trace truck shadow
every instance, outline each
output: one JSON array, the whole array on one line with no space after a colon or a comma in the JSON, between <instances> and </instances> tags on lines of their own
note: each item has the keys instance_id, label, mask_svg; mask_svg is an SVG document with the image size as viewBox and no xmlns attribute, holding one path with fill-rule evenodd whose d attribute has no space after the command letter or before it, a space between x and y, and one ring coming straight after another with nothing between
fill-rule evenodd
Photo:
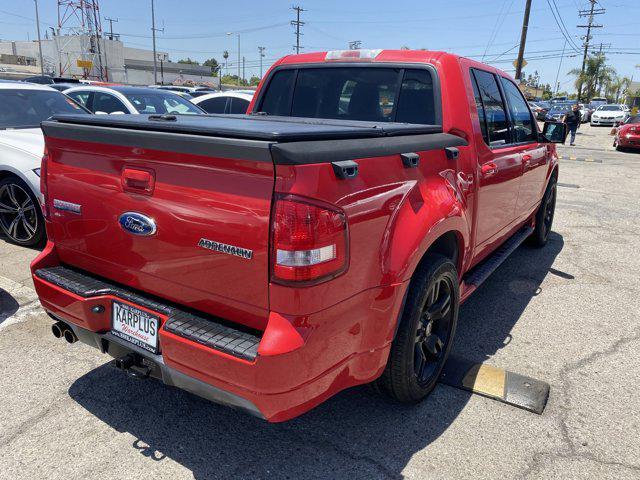
<instances>
[{"instance_id":1,"label":"truck shadow","mask_svg":"<svg viewBox=\"0 0 640 480\"><path fill-rule=\"evenodd\" d=\"M13 296L8 292L1 288L0 289L0 324L17 312L19 308L19 304Z\"/></svg>"},{"instance_id":2,"label":"truck shadow","mask_svg":"<svg viewBox=\"0 0 640 480\"><path fill-rule=\"evenodd\" d=\"M343 392L307 414L284 424L269 424L240 412L216 405L184 392L150 381L142 382L129 378L106 364L78 379L69 390L70 397L92 414L119 432L127 432L136 438L131 447L152 460L161 462L168 457L191 471L195 478L403 478L402 472L413 455L440 437L455 420L470 399L469 393L440 385L426 401L416 406L406 406L389 403L362 386ZM540 292L540 285L563 247L563 238L553 232L546 249L519 248L469 300L461 310L454 353L475 361L484 361L500 349L508 346L513 328L531 299ZM569 273L559 272L569 282L572 277Z\"/></svg>"}]
</instances>

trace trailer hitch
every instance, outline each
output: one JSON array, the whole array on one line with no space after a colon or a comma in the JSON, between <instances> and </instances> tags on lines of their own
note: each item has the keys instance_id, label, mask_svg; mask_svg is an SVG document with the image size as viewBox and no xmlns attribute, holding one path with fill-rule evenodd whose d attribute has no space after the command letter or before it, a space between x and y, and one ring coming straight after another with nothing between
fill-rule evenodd
<instances>
[{"instance_id":1,"label":"trailer hitch","mask_svg":"<svg viewBox=\"0 0 640 480\"><path fill-rule=\"evenodd\" d=\"M132 378L141 379L146 379L151 375L152 368L143 364L141 357L133 353L130 353L122 357L117 358L111 363L118 369L123 371Z\"/></svg>"}]
</instances>

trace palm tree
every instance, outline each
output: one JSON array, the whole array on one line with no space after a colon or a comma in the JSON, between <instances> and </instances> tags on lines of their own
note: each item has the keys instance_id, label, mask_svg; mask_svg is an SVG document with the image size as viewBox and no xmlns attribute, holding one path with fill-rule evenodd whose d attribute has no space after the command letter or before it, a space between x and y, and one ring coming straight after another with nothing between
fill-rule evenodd
<instances>
[{"instance_id":1,"label":"palm tree","mask_svg":"<svg viewBox=\"0 0 640 480\"><path fill-rule=\"evenodd\" d=\"M586 95L580 95L585 98L592 98L596 92L601 93L602 87L612 80L615 75L615 69L606 65L606 59L604 55L599 54L590 57L586 59L584 72L580 69L576 68L569 71L568 74L576 76L575 86L579 93L584 91Z\"/></svg>"}]
</instances>

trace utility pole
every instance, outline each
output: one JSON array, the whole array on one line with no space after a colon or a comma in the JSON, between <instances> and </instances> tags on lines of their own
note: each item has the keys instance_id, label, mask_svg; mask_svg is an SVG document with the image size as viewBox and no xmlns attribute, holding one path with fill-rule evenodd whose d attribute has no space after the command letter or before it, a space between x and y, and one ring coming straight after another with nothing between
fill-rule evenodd
<instances>
[{"instance_id":1,"label":"utility pole","mask_svg":"<svg viewBox=\"0 0 640 480\"><path fill-rule=\"evenodd\" d=\"M302 34L300 31L300 27L306 23L300 20L300 16L301 12L306 11L299 6L294 6L290 8L296 11L296 20L291 20L291 25L296 26L296 44L294 47L297 55L303 47L300 46L300 37Z\"/></svg>"},{"instance_id":2,"label":"utility pole","mask_svg":"<svg viewBox=\"0 0 640 480\"><path fill-rule=\"evenodd\" d=\"M243 55L242 60L242 70L243 82L245 79L245 58Z\"/></svg>"},{"instance_id":3,"label":"utility pole","mask_svg":"<svg viewBox=\"0 0 640 480\"><path fill-rule=\"evenodd\" d=\"M151 0L152 27L153 49L153 67L154 85L158 83L157 80L157 62L156 41L156 32L159 31L164 32L164 28L158 30L155 26L155 19L154 0Z\"/></svg>"},{"instance_id":4,"label":"utility pole","mask_svg":"<svg viewBox=\"0 0 640 480\"><path fill-rule=\"evenodd\" d=\"M42 50L41 39L40 26L39 17L38 0L34 0L35 4L36 21L38 40L39 53L39 57L41 69L41 74L44 75L44 67Z\"/></svg>"},{"instance_id":5,"label":"utility pole","mask_svg":"<svg viewBox=\"0 0 640 480\"><path fill-rule=\"evenodd\" d=\"M586 64L587 54L588 56L589 43L592 37L591 32L591 28L602 28L602 25L597 25L593 23L595 14L596 15L604 14L606 10L603 8L596 9L597 0L590 0L590 10L579 10L579 17L588 17L588 25L578 25L577 28L587 28L586 36L583 37L584 41L584 50L581 71L581 75L579 79L578 92L578 103L582 98L582 92L583 80Z\"/></svg>"},{"instance_id":6,"label":"utility pole","mask_svg":"<svg viewBox=\"0 0 640 480\"><path fill-rule=\"evenodd\" d=\"M265 56L264 52L266 48L261 46L258 47L259 52L260 62L260 79L262 79L263 71L263 57L265 57Z\"/></svg>"},{"instance_id":7,"label":"utility pole","mask_svg":"<svg viewBox=\"0 0 640 480\"><path fill-rule=\"evenodd\" d=\"M523 61L529 20L531 7L531 0L526 0L526 3L523 21L519 49L516 65L515 80L521 80L522 68Z\"/></svg>"},{"instance_id":8,"label":"utility pole","mask_svg":"<svg viewBox=\"0 0 640 480\"><path fill-rule=\"evenodd\" d=\"M357 40L349 42L349 49L351 50L355 50L360 49L362 43L360 40Z\"/></svg>"},{"instance_id":9,"label":"utility pole","mask_svg":"<svg viewBox=\"0 0 640 480\"><path fill-rule=\"evenodd\" d=\"M109 22L110 24L110 31L109 38L110 40L114 40L113 25L114 22L118 23L118 19L111 18L109 17L105 17L105 20Z\"/></svg>"}]
</instances>

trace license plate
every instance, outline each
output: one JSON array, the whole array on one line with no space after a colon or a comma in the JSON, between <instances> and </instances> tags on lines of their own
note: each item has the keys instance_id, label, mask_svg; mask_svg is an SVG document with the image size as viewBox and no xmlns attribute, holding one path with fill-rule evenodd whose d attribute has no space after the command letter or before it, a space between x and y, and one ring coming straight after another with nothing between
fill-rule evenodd
<instances>
[{"instance_id":1,"label":"license plate","mask_svg":"<svg viewBox=\"0 0 640 480\"><path fill-rule=\"evenodd\" d=\"M159 317L140 309L124 303L113 301L112 308L112 334L154 354L158 352L158 333L160 322Z\"/></svg>"}]
</instances>

